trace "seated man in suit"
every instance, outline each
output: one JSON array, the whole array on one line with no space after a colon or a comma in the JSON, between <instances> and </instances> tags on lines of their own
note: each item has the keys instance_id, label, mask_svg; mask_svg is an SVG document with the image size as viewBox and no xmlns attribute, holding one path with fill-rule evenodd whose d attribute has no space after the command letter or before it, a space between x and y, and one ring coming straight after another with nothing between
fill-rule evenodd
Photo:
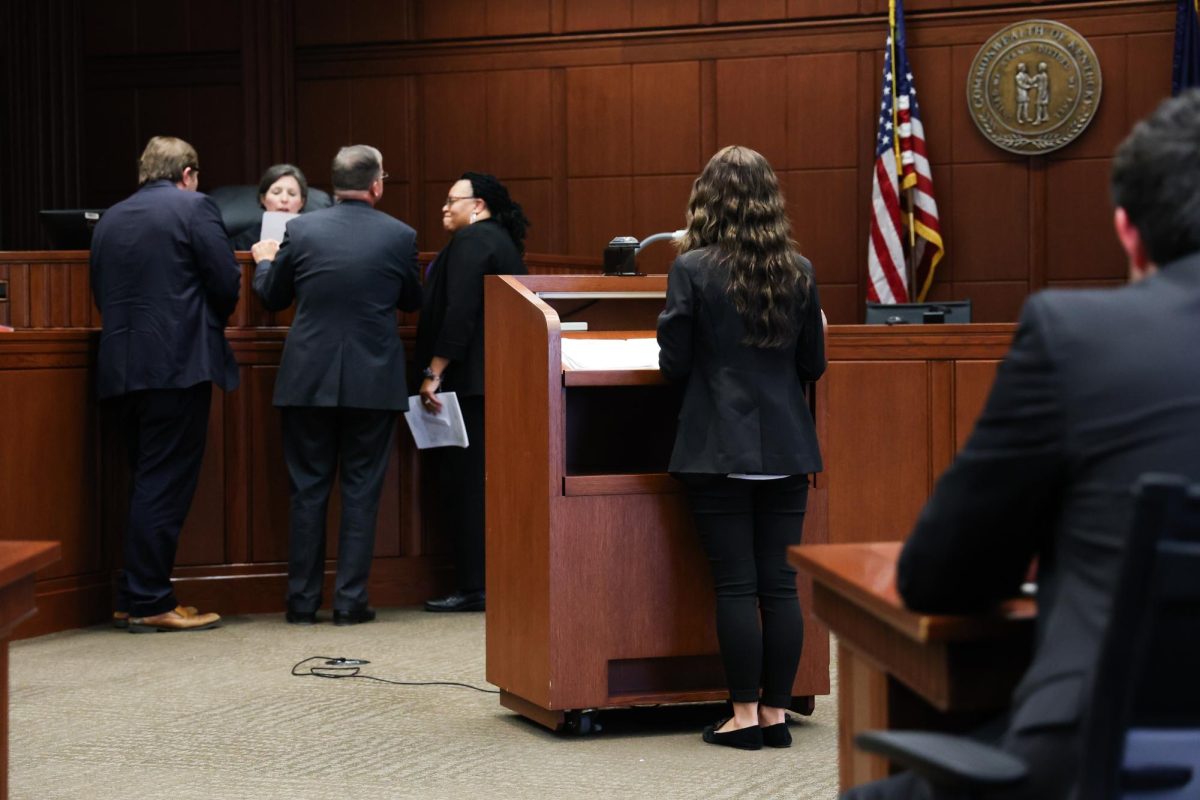
<instances>
[{"instance_id":1,"label":"seated man in suit","mask_svg":"<svg viewBox=\"0 0 1200 800\"><path fill-rule=\"evenodd\" d=\"M326 510L335 472L340 474L341 502L338 563L333 602L333 620L338 626L372 621L376 613L368 607L367 581L373 555L377 511L398 410L407 406L405 351L397 330L397 310L414 311L422 304L414 229L373 207L383 195L385 177L381 153L372 146L357 145L341 149L333 161L332 179L337 205L290 220L282 244L267 239L251 248L257 266L252 285L268 309L279 310L296 301L296 314L285 344L274 393L274 405L281 407L284 451L291 489L287 622L312 625L321 604L324 572Z\"/></svg>"},{"instance_id":2,"label":"seated man in suit","mask_svg":"<svg viewBox=\"0 0 1200 800\"><path fill-rule=\"evenodd\" d=\"M1195 354L1200 325L1200 91L1165 102L1137 126L1116 152L1111 179L1116 234L1129 260L1130 285L1115 289L1043 291L1027 300L1010 353L1000 367L985 408L968 442L938 483L903 550L898 567L898 588L908 606L923 612L973 612L1016 594L1034 556L1038 559L1038 628L1034 658L1014 694L1011 711L1000 727L1000 746L1027 761L1030 778L1017 789L987 796L1009 798L1063 798L1072 796L1082 770L1081 725L1100 645L1107 624L1132 511L1131 486L1144 471L1171 472L1200 481L1200 363ZM909 773L849 791L849 798L938 798L937 791Z\"/></svg>"}]
</instances>

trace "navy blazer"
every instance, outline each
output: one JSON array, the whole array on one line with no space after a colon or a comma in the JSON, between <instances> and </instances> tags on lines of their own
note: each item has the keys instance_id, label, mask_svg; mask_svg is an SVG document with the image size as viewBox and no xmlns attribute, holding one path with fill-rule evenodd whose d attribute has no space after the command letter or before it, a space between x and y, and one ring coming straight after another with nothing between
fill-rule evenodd
<instances>
[{"instance_id":1,"label":"navy blazer","mask_svg":"<svg viewBox=\"0 0 1200 800\"><path fill-rule=\"evenodd\" d=\"M665 310L659 315L657 332L660 349L660 370L669 381L686 383L669 470L674 473L730 474L810 474L823 469L814 423L804 392L805 383L817 380L825 370L824 338L819 298L810 263L800 257L802 269L809 278L810 292L792 311L798 336L787 347L761 348L742 344L745 326L726 291L727 270L718 263L713 248L700 248L678 256L669 272Z\"/></svg>"},{"instance_id":2,"label":"navy blazer","mask_svg":"<svg viewBox=\"0 0 1200 800\"><path fill-rule=\"evenodd\" d=\"M439 391L457 392L461 396L484 394L484 364L483 279L485 275L526 274L526 267L511 237L498 221L488 218L458 230L432 264L416 338L416 366L426 368L435 355L451 360L442 376Z\"/></svg>"},{"instance_id":3,"label":"navy blazer","mask_svg":"<svg viewBox=\"0 0 1200 800\"><path fill-rule=\"evenodd\" d=\"M239 385L237 367L223 330L238 301L241 275L216 205L204 194L182 190L166 179L146 183L135 194L105 211L93 233L90 257L91 287L103 320L98 355L98 392L100 399L146 389L187 388L209 380L228 391Z\"/></svg>"},{"instance_id":4,"label":"navy blazer","mask_svg":"<svg viewBox=\"0 0 1200 800\"><path fill-rule=\"evenodd\" d=\"M275 406L331 407L394 410L407 407L405 350L398 332L397 308L408 312L419 308L422 296L418 273L415 231L409 226L361 201L347 200L328 208L298 216L288 222L284 239L274 260L258 263L252 285L268 309L279 310L296 301L296 315L287 336L273 398Z\"/></svg>"},{"instance_id":5,"label":"navy blazer","mask_svg":"<svg viewBox=\"0 0 1200 800\"><path fill-rule=\"evenodd\" d=\"M1118 577L1132 511L1131 485L1145 471L1170 472L1200 481L1200 363L1194 349L1200 338L1200 253L1166 267L1141 282L1110 290L1050 290L1033 295L1025 304L1011 350L1002 363L983 412L962 451L939 480L903 550L899 563L898 588L908 606L926 612L971 612L1016 594L1034 555L1038 556L1038 617L1035 655L1013 698L1012 731L1076 727L1082 717Z\"/></svg>"}]
</instances>

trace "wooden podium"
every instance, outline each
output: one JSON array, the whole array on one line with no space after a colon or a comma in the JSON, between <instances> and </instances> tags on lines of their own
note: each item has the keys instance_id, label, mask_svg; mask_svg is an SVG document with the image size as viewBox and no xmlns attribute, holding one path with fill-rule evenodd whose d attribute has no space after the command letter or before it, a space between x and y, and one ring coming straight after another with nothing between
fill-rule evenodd
<instances>
[{"instance_id":1,"label":"wooden podium","mask_svg":"<svg viewBox=\"0 0 1200 800\"><path fill-rule=\"evenodd\" d=\"M499 687L501 704L547 727L586 731L596 708L723 699L727 697L716 641L711 574L693 530L684 495L666 472L682 393L666 383L657 369L586 371L562 369L561 338L654 338L657 315L664 305L666 275L646 276L497 276L485 278L487 503L487 679ZM811 713L814 695L829 693L827 629L810 615L810 579L798 579L806 629L803 657L793 690L795 710ZM563 323L587 322L587 331L562 332ZM824 541L820 530L814 538L806 525L805 541Z\"/></svg>"}]
</instances>

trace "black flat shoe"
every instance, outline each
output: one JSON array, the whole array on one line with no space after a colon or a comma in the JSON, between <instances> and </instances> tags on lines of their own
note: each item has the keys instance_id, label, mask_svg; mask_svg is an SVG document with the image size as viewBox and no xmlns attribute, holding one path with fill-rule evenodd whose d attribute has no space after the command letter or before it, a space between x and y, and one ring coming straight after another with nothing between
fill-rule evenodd
<instances>
[{"instance_id":1,"label":"black flat shoe","mask_svg":"<svg viewBox=\"0 0 1200 800\"><path fill-rule=\"evenodd\" d=\"M716 731L729 720L722 720L705 728L702 735L703 741L710 744L726 746L746 750L760 750L764 744L763 729L757 725L722 733Z\"/></svg>"},{"instance_id":2,"label":"black flat shoe","mask_svg":"<svg viewBox=\"0 0 1200 800\"><path fill-rule=\"evenodd\" d=\"M777 724L761 727L762 743L768 747L779 748L786 748L792 746L792 737L786 721Z\"/></svg>"},{"instance_id":3,"label":"black flat shoe","mask_svg":"<svg viewBox=\"0 0 1200 800\"><path fill-rule=\"evenodd\" d=\"M306 626L316 624L317 620L316 616L316 612L305 612L288 610L285 614L286 623L294 625L302 625Z\"/></svg>"},{"instance_id":4,"label":"black flat shoe","mask_svg":"<svg viewBox=\"0 0 1200 800\"><path fill-rule=\"evenodd\" d=\"M431 612L468 612L485 610L485 591L476 591L475 592L461 593L457 592L446 597L428 600L424 604L425 610Z\"/></svg>"},{"instance_id":5,"label":"black flat shoe","mask_svg":"<svg viewBox=\"0 0 1200 800\"><path fill-rule=\"evenodd\" d=\"M376 620L376 611L368 607L346 611L334 609L333 614L333 622L335 626L343 626L352 625L370 622Z\"/></svg>"}]
</instances>

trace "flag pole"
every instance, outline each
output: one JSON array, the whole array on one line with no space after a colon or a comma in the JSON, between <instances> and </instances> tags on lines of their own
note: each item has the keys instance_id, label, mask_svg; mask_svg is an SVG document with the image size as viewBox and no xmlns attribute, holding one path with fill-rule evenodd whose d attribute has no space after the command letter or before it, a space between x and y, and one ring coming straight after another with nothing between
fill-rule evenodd
<instances>
[{"instance_id":1,"label":"flag pole","mask_svg":"<svg viewBox=\"0 0 1200 800\"><path fill-rule=\"evenodd\" d=\"M891 49L891 82L893 129L893 144L898 175L902 175L902 154L900 145L899 112L897 97L897 39L899 34L896 17L896 0L889 0L889 21ZM910 185L905 189L908 223L907 227L909 242L906 270L908 279L908 301L912 303L917 279L915 257L915 221L913 192L914 186ZM898 182L902 187L904 182L900 176Z\"/></svg>"}]
</instances>

